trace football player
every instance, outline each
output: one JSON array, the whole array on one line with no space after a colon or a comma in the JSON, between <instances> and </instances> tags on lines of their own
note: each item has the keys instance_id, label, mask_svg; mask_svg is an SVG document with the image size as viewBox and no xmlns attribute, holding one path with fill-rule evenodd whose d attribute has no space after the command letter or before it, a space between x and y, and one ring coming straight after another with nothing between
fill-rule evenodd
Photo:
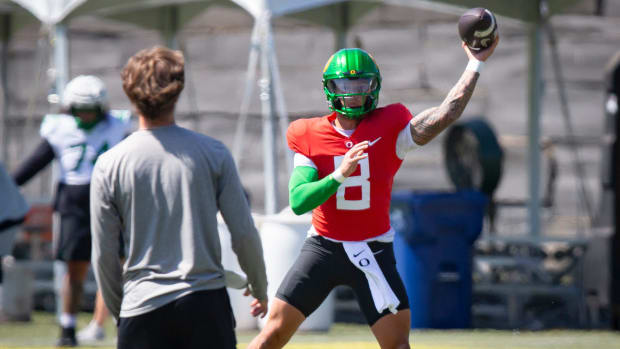
<instances>
[{"instance_id":1,"label":"football player","mask_svg":"<svg viewBox=\"0 0 620 349\"><path fill-rule=\"evenodd\" d=\"M23 185L56 158L59 171L57 188L54 201L54 209L59 219L59 231L55 233L55 258L67 262L67 272L64 278L61 292L62 310L60 318L61 332L58 346L77 346L75 330L76 318L81 300L83 287L87 274L91 257L91 242L89 200L89 190L93 166L99 156L119 142L130 132L130 113L126 111L108 111L107 90L102 80L97 77L89 75L80 75L71 80L65 88L62 103L65 112L60 114L49 114L44 117L40 130L42 140L33 153L22 164L14 174L14 179L18 185Z\"/></svg>"},{"instance_id":2,"label":"football player","mask_svg":"<svg viewBox=\"0 0 620 349\"><path fill-rule=\"evenodd\" d=\"M392 243L395 232L390 226L389 211L393 179L407 152L430 141L460 116L472 94L483 63L493 52L497 44L498 40L488 50L471 51L463 44L469 62L462 76L439 106L428 109L413 117L403 104L392 104L377 109L381 80L379 68L371 55L357 48L339 50L328 60L323 73L323 87L332 113L322 117L295 120L287 131L287 141L294 154L294 169L289 182L290 205L297 215L312 210L312 225L300 255L282 282L272 303L267 324L247 348L281 348L286 344L298 327L323 301L336 285L349 285L355 292L361 309L381 348L409 348L410 314L406 291L396 269Z\"/></svg>"}]
</instances>

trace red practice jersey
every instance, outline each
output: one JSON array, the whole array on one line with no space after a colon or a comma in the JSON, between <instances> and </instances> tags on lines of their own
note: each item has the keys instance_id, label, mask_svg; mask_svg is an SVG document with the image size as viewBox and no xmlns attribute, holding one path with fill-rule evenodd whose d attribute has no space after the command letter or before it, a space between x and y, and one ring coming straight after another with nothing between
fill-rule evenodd
<instances>
[{"instance_id":1,"label":"red practice jersey","mask_svg":"<svg viewBox=\"0 0 620 349\"><path fill-rule=\"evenodd\" d=\"M288 127L287 138L289 147L294 151L311 159L317 167L319 180L329 175L339 166L345 153L355 144L369 140L368 157L359 161L357 170L340 185L336 194L331 196L328 200L313 210L312 223L319 235L342 241L360 241L375 237L387 232L390 228L389 211L393 178L403 162L396 154L396 143L399 134L412 118L411 114L407 108L401 104L392 104L385 107L378 108L368 114L359 124L351 136L347 137L335 130L332 124L336 117L336 113L320 117L296 120Z\"/></svg>"}]
</instances>

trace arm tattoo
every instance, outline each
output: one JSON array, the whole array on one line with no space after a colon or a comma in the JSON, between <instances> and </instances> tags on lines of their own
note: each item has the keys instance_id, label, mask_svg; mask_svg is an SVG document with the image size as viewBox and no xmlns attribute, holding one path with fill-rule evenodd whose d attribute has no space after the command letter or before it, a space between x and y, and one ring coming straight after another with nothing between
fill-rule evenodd
<instances>
[{"instance_id":1,"label":"arm tattoo","mask_svg":"<svg viewBox=\"0 0 620 349\"><path fill-rule=\"evenodd\" d=\"M414 117L411 123L410 129L413 140L420 145L424 145L430 141L452 123L459 118L473 93L477 81L480 74L472 71L466 70L456 84L450 91L440 106L430 108L423 111Z\"/></svg>"}]
</instances>

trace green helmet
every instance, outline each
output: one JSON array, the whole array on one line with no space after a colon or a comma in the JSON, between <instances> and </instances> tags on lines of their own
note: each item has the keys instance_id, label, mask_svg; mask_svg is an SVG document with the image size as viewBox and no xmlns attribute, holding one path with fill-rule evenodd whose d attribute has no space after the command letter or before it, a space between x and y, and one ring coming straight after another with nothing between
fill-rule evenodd
<instances>
[{"instance_id":1,"label":"green helmet","mask_svg":"<svg viewBox=\"0 0 620 349\"><path fill-rule=\"evenodd\" d=\"M375 109L377 105L379 92L381 85L381 76L378 68L372 56L364 50L357 48L346 48L338 51L332 55L326 64L323 73L323 85L330 110L335 111L350 119L360 119L365 114Z\"/></svg>"}]
</instances>

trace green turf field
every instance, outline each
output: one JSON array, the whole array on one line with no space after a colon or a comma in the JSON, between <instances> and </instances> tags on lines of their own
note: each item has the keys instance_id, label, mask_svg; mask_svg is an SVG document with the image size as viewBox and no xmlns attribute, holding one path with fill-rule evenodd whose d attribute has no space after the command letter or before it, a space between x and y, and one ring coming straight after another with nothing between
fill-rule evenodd
<instances>
[{"instance_id":1,"label":"green turf field","mask_svg":"<svg viewBox=\"0 0 620 349\"><path fill-rule=\"evenodd\" d=\"M620 349L620 333L601 331L552 331L530 332L482 330L473 330L469 331L412 331L411 339L412 347L418 349L543 349L549 348L568 349ZM379 348L367 326L340 324L335 324L328 333L297 333L286 348L295 349L374 349ZM49 313L35 312L32 321L24 323L8 322L0 323L0 348L53 348L58 331L53 315ZM102 349L115 348L113 335L115 330L110 320L107 325L107 340L96 348ZM256 331L238 332L239 349L243 349L256 333ZM81 314L79 321L80 328L86 325L90 318L90 314Z\"/></svg>"}]
</instances>

